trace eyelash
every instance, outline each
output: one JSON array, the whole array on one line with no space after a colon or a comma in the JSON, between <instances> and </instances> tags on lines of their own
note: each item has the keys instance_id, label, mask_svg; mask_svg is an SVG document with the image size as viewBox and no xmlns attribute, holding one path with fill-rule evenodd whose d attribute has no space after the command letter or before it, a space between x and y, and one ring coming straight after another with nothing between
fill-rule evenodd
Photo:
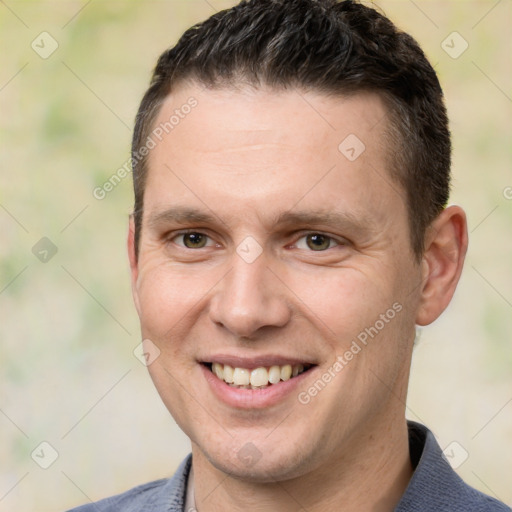
<instances>
[{"instance_id":1,"label":"eyelash","mask_svg":"<svg viewBox=\"0 0 512 512\"><path fill-rule=\"evenodd\" d=\"M317 232L311 231L313 232L308 232L301 235L292 245L297 246L299 241L306 238L311 235L318 235L324 237L329 240L329 247L323 250L315 251L309 247L310 252L325 252L328 250L338 246L343 245L343 243L332 236L325 234L321 232ZM336 245L331 245L334 243Z\"/></svg>"},{"instance_id":2,"label":"eyelash","mask_svg":"<svg viewBox=\"0 0 512 512\"><path fill-rule=\"evenodd\" d=\"M176 243L175 240L176 239L183 236L191 234L197 234L202 235L206 237L210 240L214 240L209 235L201 231L195 230L187 230L182 232L174 233L168 237L168 240L174 243ZM183 245L180 244L175 244L184 249L194 250L194 249L186 247L183 243ZM205 247L200 247L203 248Z\"/></svg>"},{"instance_id":3,"label":"eyelash","mask_svg":"<svg viewBox=\"0 0 512 512\"><path fill-rule=\"evenodd\" d=\"M326 250L315 251L310 248L310 252L325 252L329 249L340 246L347 245L348 242L337 239L334 237L318 231L310 231L301 233L294 243L287 245L297 246L298 242L304 238L310 235L319 235L325 237L330 241L329 246ZM184 243L179 245L175 240L180 237L190 234L199 234L207 237L209 241L213 241L212 237L205 233L201 231L192 230L184 231L172 234L172 236L168 237L168 240L174 243L183 249L192 250L203 249L208 247L212 247L212 245L208 245L204 247L197 248L197 249L186 247ZM334 243L336 245L331 245Z\"/></svg>"}]
</instances>

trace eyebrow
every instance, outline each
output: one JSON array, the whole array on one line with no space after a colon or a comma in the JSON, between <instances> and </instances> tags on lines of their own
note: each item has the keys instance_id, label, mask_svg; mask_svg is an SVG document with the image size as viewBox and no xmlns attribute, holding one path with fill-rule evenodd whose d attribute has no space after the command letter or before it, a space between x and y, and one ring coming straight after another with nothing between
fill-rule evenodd
<instances>
[{"instance_id":1,"label":"eyebrow","mask_svg":"<svg viewBox=\"0 0 512 512\"><path fill-rule=\"evenodd\" d=\"M370 234L378 230L375 220L371 219L366 215L355 212L343 211L345 212L316 210L295 212L289 211L283 212L273 219L274 224L281 227L302 225L314 227L319 225L332 226L352 232L356 232L360 235L365 235ZM167 224L179 224L183 225L198 224L216 224L220 223L225 224L218 216L195 208L177 206L171 207L163 211L152 213L148 219L148 223L149 227L155 229Z\"/></svg>"},{"instance_id":2,"label":"eyebrow","mask_svg":"<svg viewBox=\"0 0 512 512\"><path fill-rule=\"evenodd\" d=\"M172 207L165 210L151 214L148 219L148 224L150 228L157 228L164 224L184 224L182 225L197 223L214 223L219 221L219 218L211 214L193 208L181 207Z\"/></svg>"},{"instance_id":3,"label":"eyebrow","mask_svg":"<svg viewBox=\"0 0 512 512\"><path fill-rule=\"evenodd\" d=\"M346 211L342 212L334 211L326 211L312 210L314 211L294 212L288 211L279 215L276 220L276 224L285 226L292 225L315 226L322 225L333 226L339 229L355 232L361 235L366 235L377 231L377 226L375 221L366 215Z\"/></svg>"}]
</instances>

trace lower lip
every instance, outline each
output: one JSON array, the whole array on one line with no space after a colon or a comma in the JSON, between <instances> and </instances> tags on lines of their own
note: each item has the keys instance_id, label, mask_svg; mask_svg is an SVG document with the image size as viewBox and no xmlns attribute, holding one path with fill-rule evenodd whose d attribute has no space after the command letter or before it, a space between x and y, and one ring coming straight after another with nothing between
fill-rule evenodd
<instances>
[{"instance_id":1,"label":"lower lip","mask_svg":"<svg viewBox=\"0 0 512 512\"><path fill-rule=\"evenodd\" d=\"M293 394L297 395L297 388L310 373L314 371L314 367L289 380L280 382L261 389L247 389L234 387L229 385L214 375L205 365L200 364L202 372L214 395L222 402L232 407L242 409L261 409L270 407L284 400L288 397Z\"/></svg>"}]
</instances>

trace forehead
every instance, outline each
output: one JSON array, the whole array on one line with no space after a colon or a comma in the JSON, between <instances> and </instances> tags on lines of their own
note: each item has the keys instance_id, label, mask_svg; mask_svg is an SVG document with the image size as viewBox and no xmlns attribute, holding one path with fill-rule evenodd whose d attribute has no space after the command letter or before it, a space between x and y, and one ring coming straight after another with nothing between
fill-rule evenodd
<instances>
[{"instance_id":1,"label":"forehead","mask_svg":"<svg viewBox=\"0 0 512 512\"><path fill-rule=\"evenodd\" d=\"M249 86L226 89L206 89L194 83L180 86L166 97L154 122L153 130L163 129L161 136L164 142L180 138L182 142L190 142L196 149L200 143L203 151L219 152L225 144L233 145L246 140L253 143L259 140L264 143L284 143L288 141L293 145L316 146L356 131L364 144L374 146L384 135L388 120L387 108L379 94L371 92L362 92L349 95L329 95L318 92L295 89L278 90L267 87L256 88ZM194 136L199 130L210 135L207 139L201 140ZM188 104L196 104L191 109Z\"/></svg>"},{"instance_id":2,"label":"forehead","mask_svg":"<svg viewBox=\"0 0 512 512\"><path fill-rule=\"evenodd\" d=\"M297 205L321 208L320 199L328 210L334 204L355 211L372 210L377 217L404 196L399 186L390 179L386 133L388 115L384 102L377 94L364 92L347 96L331 96L310 91L292 90L278 91L266 88L251 88L210 90L191 84L180 87L166 98L153 125L153 134L158 131L157 143L149 154L146 192L151 191L151 199L145 193L145 208L163 208L170 204L189 200L198 204L216 200L219 211L246 208L259 215L265 209L273 218Z\"/></svg>"}]
</instances>

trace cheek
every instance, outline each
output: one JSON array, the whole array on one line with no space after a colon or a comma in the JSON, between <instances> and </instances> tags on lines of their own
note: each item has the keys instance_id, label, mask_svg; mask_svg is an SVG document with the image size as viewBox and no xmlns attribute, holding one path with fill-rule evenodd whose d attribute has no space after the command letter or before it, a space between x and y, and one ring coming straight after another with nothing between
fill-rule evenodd
<instances>
[{"instance_id":1,"label":"cheek","mask_svg":"<svg viewBox=\"0 0 512 512\"><path fill-rule=\"evenodd\" d=\"M150 262L141 266L137 286L137 290L140 306L140 319L143 327L149 330L158 337L164 336L180 319L186 320L187 313L192 311L194 305L204 293L197 278L189 275L182 269L174 268L167 263L154 263Z\"/></svg>"},{"instance_id":2,"label":"cheek","mask_svg":"<svg viewBox=\"0 0 512 512\"><path fill-rule=\"evenodd\" d=\"M190 436L188 420L193 413L193 409L195 402L190 400L191 394L184 391L184 383L190 382L190 369L181 364L179 366L172 363L175 359L171 359L164 357L158 359L148 367L149 373L156 389L160 396L162 401L177 423L186 434Z\"/></svg>"},{"instance_id":3,"label":"cheek","mask_svg":"<svg viewBox=\"0 0 512 512\"><path fill-rule=\"evenodd\" d=\"M156 263L156 259L154 264L142 265L137 286L140 306L140 320L143 339L149 339L158 346L164 357L161 361L181 361L180 371L188 371L192 358L192 350L197 344L194 337L200 317L207 309L210 293L216 284L222 277L222 273L214 269L172 264L166 261Z\"/></svg>"},{"instance_id":4,"label":"cheek","mask_svg":"<svg viewBox=\"0 0 512 512\"><path fill-rule=\"evenodd\" d=\"M339 339L346 339L355 335L369 325L374 323L381 313L385 313L397 299L394 295L394 291L389 282L382 280L376 272L373 276L353 267L342 269L328 269L313 276L304 274L291 276L290 287L304 305L303 310L312 313L313 321L318 325L318 319L325 330Z\"/></svg>"},{"instance_id":5,"label":"cheek","mask_svg":"<svg viewBox=\"0 0 512 512\"><path fill-rule=\"evenodd\" d=\"M180 314L179 307L180 303L179 298L180 294L178 285L165 277L167 276L159 276L159 272L153 272L145 275L139 282L138 291L140 307L140 318L141 324L144 330L148 330L151 335L160 338L164 336L166 332L175 321L175 317Z\"/></svg>"}]
</instances>

